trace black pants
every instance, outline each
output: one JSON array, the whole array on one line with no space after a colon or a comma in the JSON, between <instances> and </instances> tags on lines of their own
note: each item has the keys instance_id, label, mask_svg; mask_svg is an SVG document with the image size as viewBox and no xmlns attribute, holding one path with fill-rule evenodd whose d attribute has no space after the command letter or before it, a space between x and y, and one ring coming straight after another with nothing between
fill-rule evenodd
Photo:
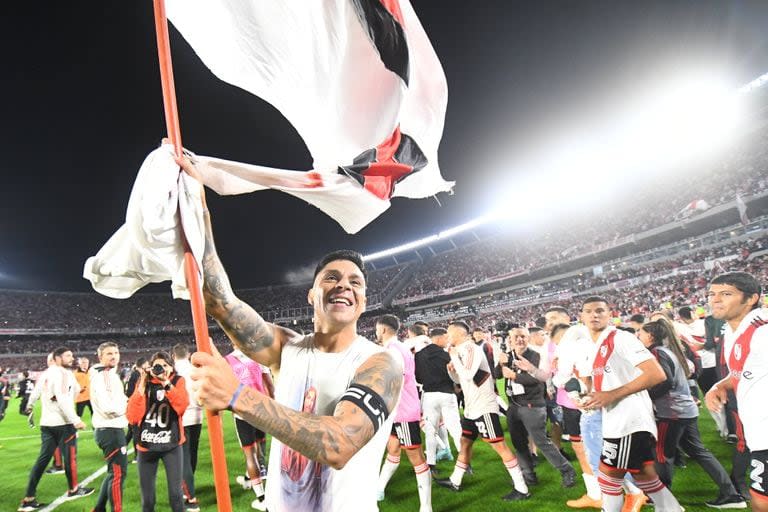
<instances>
[{"instance_id":1,"label":"black pants","mask_svg":"<svg viewBox=\"0 0 768 512\"><path fill-rule=\"evenodd\" d=\"M182 445L184 462L183 467L183 476L184 492L190 499L196 496L194 477L194 473L196 469L199 441L202 424L184 426L184 430L186 439L185 443Z\"/></svg>"},{"instance_id":2,"label":"black pants","mask_svg":"<svg viewBox=\"0 0 768 512\"><path fill-rule=\"evenodd\" d=\"M170 509L173 512L184 512L184 504L182 487L183 451L181 446L177 446L171 450L163 452L155 452L139 451L138 460L138 469L141 491L142 512L154 512L156 501L156 488L155 484L158 466L158 462L162 460L165 468Z\"/></svg>"},{"instance_id":3,"label":"black pants","mask_svg":"<svg viewBox=\"0 0 768 512\"><path fill-rule=\"evenodd\" d=\"M71 423L59 426L41 426L41 448L37 459L31 470L26 491L26 497L35 497L37 486L43 474L57 447L61 450L67 482L70 490L74 489L78 486L77 475L77 437L75 428Z\"/></svg>"},{"instance_id":4,"label":"black pants","mask_svg":"<svg viewBox=\"0 0 768 512\"><path fill-rule=\"evenodd\" d=\"M563 473L572 470L570 464L553 444L546 434L546 422L547 416L546 407L532 407L515 405L514 401L510 401L506 414L510 438L515 449L521 470L526 475L534 475L534 470L528 442L530 437L551 465Z\"/></svg>"},{"instance_id":5,"label":"black pants","mask_svg":"<svg viewBox=\"0 0 768 512\"><path fill-rule=\"evenodd\" d=\"M87 401L78 402L74 405L76 405L76 414L80 417L82 418L84 412L87 406L90 412L92 418L93 414L93 410L91 404L89 400L85 400Z\"/></svg>"},{"instance_id":6,"label":"black pants","mask_svg":"<svg viewBox=\"0 0 768 512\"><path fill-rule=\"evenodd\" d=\"M658 431L656 468L660 479L666 486L671 488L675 457L677 452L678 445L691 459L699 463L702 468L718 486L721 496L729 496L737 493L728 475L723 467L710 451L703 445L698 428L698 418L676 419L665 419L659 418L657 421Z\"/></svg>"},{"instance_id":7,"label":"black pants","mask_svg":"<svg viewBox=\"0 0 768 512\"><path fill-rule=\"evenodd\" d=\"M29 398L30 395L23 395L20 402L19 409L19 413L24 416L27 416L26 410Z\"/></svg>"},{"instance_id":8,"label":"black pants","mask_svg":"<svg viewBox=\"0 0 768 512\"><path fill-rule=\"evenodd\" d=\"M104 454L104 459L107 466L107 475L102 484L94 509L97 512L105 512L108 502L113 512L123 512L123 492L127 469L127 456L125 452L126 442L125 433L122 428L100 428L94 430L95 441Z\"/></svg>"}]
</instances>

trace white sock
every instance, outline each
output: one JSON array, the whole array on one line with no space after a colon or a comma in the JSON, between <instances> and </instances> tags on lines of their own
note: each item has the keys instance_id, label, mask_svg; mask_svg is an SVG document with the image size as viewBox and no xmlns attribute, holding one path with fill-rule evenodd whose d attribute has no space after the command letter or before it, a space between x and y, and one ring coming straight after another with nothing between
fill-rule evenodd
<instances>
[{"instance_id":1,"label":"white sock","mask_svg":"<svg viewBox=\"0 0 768 512\"><path fill-rule=\"evenodd\" d=\"M584 481L587 495L591 498L597 500L601 499L601 490L598 481L597 477L594 475L581 474Z\"/></svg>"},{"instance_id":2,"label":"white sock","mask_svg":"<svg viewBox=\"0 0 768 512\"><path fill-rule=\"evenodd\" d=\"M453 472L450 477L450 481L455 485L460 487L462 480L467 468L467 464L457 460Z\"/></svg>"},{"instance_id":3,"label":"white sock","mask_svg":"<svg viewBox=\"0 0 768 512\"><path fill-rule=\"evenodd\" d=\"M384 492L386 486L398 467L400 462L400 456L393 456L388 454L385 461L382 466L380 473L378 484L378 488L379 492Z\"/></svg>"},{"instance_id":4,"label":"white sock","mask_svg":"<svg viewBox=\"0 0 768 512\"><path fill-rule=\"evenodd\" d=\"M624 502L624 496L622 492L622 485L623 479L612 477L600 472L597 478L602 494L602 512L621 512Z\"/></svg>"},{"instance_id":5,"label":"white sock","mask_svg":"<svg viewBox=\"0 0 768 512\"><path fill-rule=\"evenodd\" d=\"M513 481L515 490L523 494L528 494L529 491L524 479L523 475L520 469L516 458L511 460L503 463L505 466L509 474Z\"/></svg>"},{"instance_id":6,"label":"white sock","mask_svg":"<svg viewBox=\"0 0 768 512\"><path fill-rule=\"evenodd\" d=\"M653 480L647 481L636 481L636 485L652 499L657 512L681 512L681 507L679 503L668 488L657 477Z\"/></svg>"},{"instance_id":7,"label":"white sock","mask_svg":"<svg viewBox=\"0 0 768 512\"><path fill-rule=\"evenodd\" d=\"M431 487L431 473L428 465L425 463L414 468L416 478L420 504L420 512L432 512Z\"/></svg>"},{"instance_id":8,"label":"white sock","mask_svg":"<svg viewBox=\"0 0 768 512\"><path fill-rule=\"evenodd\" d=\"M263 483L260 479L258 479L252 483L252 488L258 500L259 499L263 499L265 493Z\"/></svg>"}]
</instances>

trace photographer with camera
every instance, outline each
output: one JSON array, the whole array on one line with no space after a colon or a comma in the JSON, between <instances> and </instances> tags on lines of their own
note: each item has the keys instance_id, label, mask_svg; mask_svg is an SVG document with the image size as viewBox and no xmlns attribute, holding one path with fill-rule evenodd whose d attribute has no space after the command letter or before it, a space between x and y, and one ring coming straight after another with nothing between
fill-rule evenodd
<instances>
[{"instance_id":1,"label":"photographer with camera","mask_svg":"<svg viewBox=\"0 0 768 512\"><path fill-rule=\"evenodd\" d=\"M138 461L138 469L141 491L142 512L153 512L155 508L155 482L158 465L158 461L162 460L165 467L170 507L171 512L185 512L185 506L182 489L183 459L182 445L185 440L181 419L189 403L189 398L183 377L176 375L170 355L164 352L157 352L150 358L150 371L142 372L135 390L128 400L127 415L129 423L136 426ZM190 511L194 509L187 506L186 510ZM193 501L195 496L189 496Z\"/></svg>"},{"instance_id":2,"label":"photographer with camera","mask_svg":"<svg viewBox=\"0 0 768 512\"><path fill-rule=\"evenodd\" d=\"M546 434L546 415L545 386L546 376L539 370L540 355L528 347L529 331L524 327L514 327L509 332L508 342L502 347L508 349L500 354L500 361L505 382L505 389L509 402L506 414L511 441L515 449L527 485L536 485L538 481L529 449L529 435L551 465L561 472L563 487L572 487L575 483L575 470L552 443Z\"/></svg>"}]
</instances>

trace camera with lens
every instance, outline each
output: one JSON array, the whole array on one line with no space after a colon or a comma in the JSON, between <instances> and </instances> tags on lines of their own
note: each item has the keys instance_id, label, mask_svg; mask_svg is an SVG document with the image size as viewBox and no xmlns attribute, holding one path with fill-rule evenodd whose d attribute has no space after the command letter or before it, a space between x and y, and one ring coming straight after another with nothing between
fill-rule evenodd
<instances>
[{"instance_id":1,"label":"camera with lens","mask_svg":"<svg viewBox=\"0 0 768 512\"><path fill-rule=\"evenodd\" d=\"M150 370L152 374L156 376L160 376L164 374L166 372L165 371L164 367L160 364L155 364Z\"/></svg>"}]
</instances>

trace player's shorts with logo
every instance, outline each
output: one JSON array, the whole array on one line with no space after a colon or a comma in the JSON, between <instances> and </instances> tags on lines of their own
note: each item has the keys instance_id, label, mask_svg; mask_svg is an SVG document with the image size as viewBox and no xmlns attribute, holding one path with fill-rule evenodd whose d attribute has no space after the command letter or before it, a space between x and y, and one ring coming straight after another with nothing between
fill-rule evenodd
<instances>
[{"instance_id":1,"label":"player's shorts with logo","mask_svg":"<svg viewBox=\"0 0 768 512\"><path fill-rule=\"evenodd\" d=\"M475 441L479 435L484 441L493 443L494 442L503 441L504 436L498 413L487 413L476 419L471 419L463 417L461 421L462 431L462 436Z\"/></svg>"},{"instance_id":2,"label":"player's shorts with logo","mask_svg":"<svg viewBox=\"0 0 768 512\"><path fill-rule=\"evenodd\" d=\"M656 440L650 432L641 431L643 432L636 432L620 438L604 438L603 441L600 461L606 465L613 468L625 470L634 473L638 472L646 465L655 461L654 457L656 445Z\"/></svg>"}]
</instances>

